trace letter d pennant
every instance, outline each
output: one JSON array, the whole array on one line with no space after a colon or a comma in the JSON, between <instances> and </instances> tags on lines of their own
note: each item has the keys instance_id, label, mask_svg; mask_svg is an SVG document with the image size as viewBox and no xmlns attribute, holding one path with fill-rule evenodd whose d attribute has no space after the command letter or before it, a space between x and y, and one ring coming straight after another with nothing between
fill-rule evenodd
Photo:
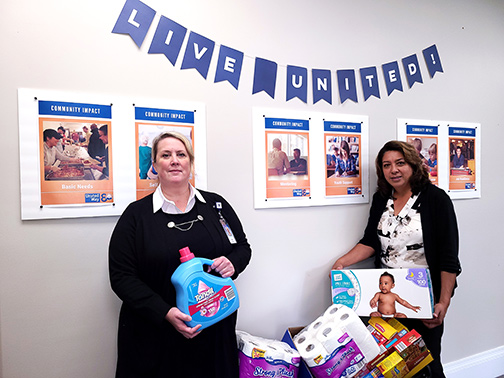
<instances>
[{"instance_id":1,"label":"letter d pennant","mask_svg":"<svg viewBox=\"0 0 504 378\"><path fill-rule=\"evenodd\" d=\"M276 81L277 73L277 63L264 59L260 58L256 58L255 63L254 77L253 84L253 94L263 91L263 90L273 98L274 98L275 94Z\"/></svg>"}]
</instances>

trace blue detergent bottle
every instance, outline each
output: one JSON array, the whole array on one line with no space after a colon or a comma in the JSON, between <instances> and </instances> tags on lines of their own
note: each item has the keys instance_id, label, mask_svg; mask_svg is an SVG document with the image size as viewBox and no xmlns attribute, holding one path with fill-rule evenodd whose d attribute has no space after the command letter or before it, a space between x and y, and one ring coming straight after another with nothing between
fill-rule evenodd
<instances>
[{"instance_id":1,"label":"blue detergent bottle","mask_svg":"<svg viewBox=\"0 0 504 378\"><path fill-rule=\"evenodd\" d=\"M179 250L181 264L172 275L171 280L176 290L176 300L177 308L184 313L191 316L193 320L185 323L191 327L201 324L201 330L214 324L228 316L238 309L239 305L239 299L237 291L233 281L230 277L224 278L212 275L204 271L204 265L212 265L213 261L209 259L195 257L187 246Z\"/></svg>"}]
</instances>

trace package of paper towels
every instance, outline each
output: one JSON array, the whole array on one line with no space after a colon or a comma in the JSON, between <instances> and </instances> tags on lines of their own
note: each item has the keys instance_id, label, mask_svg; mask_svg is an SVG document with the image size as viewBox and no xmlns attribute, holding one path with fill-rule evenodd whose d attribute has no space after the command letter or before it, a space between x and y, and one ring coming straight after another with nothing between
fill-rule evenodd
<instances>
[{"instance_id":1,"label":"package of paper towels","mask_svg":"<svg viewBox=\"0 0 504 378\"><path fill-rule=\"evenodd\" d=\"M357 314L348 306L333 304L318 318L294 336L293 342L301 356L315 378L324 377L342 377L349 378L354 376L362 370L373 359L379 354L379 348L377 343Z\"/></svg>"},{"instance_id":2,"label":"package of paper towels","mask_svg":"<svg viewBox=\"0 0 504 378\"><path fill-rule=\"evenodd\" d=\"M240 378L253 377L281 377L297 378L301 359L299 352L292 348L286 343L276 340L272 340L256 336L252 336L247 332L236 330L239 353L239 362Z\"/></svg>"}]
</instances>

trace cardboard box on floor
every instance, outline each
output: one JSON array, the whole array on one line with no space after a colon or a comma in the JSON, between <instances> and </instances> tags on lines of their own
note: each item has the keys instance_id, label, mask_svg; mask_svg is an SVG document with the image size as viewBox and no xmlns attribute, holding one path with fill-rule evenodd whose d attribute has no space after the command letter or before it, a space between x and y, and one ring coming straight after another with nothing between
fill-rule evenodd
<instances>
[{"instance_id":1,"label":"cardboard box on floor","mask_svg":"<svg viewBox=\"0 0 504 378\"><path fill-rule=\"evenodd\" d=\"M342 304L351 308L360 316L372 316L371 314L378 311L378 307L371 308L370 303L374 296L380 291L379 284L381 275L386 272L393 276L395 282L391 292L396 294L412 306L418 306L421 308L416 311L402 305L396 301L395 303L396 317L403 315L408 318L421 318L423 319L432 318L433 308L433 298L430 274L428 269L357 269L353 270L331 270L331 277L332 299L334 304Z\"/></svg>"},{"instance_id":2,"label":"cardboard box on floor","mask_svg":"<svg viewBox=\"0 0 504 378\"><path fill-rule=\"evenodd\" d=\"M297 349L293 341L294 336L298 334L304 327L289 327L285 332L282 341L288 343L292 348ZM315 378L308 367L302 358L299 367L298 378ZM369 372L365 366L363 369L353 376L353 378L364 378Z\"/></svg>"},{"instance_id":3,"label":"cardboard box on floor","mask_svg":"<svg viewBox=\"0 0 504 378\"><path fill-rule=\"evenodd\" d=\"M285 332L283 337L281 341L285 342L293 348L297 350L293 340L294 336L300 332L304 327L289 327ZM302 358L299 367L298 378L314 378L306 364Z\"/></svg>"}]
</instances>

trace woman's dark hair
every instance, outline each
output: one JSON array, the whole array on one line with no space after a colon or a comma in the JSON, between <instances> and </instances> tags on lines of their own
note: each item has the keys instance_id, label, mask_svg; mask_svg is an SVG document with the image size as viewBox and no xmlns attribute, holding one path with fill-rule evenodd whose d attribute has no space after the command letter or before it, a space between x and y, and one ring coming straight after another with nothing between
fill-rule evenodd
<instances>
[{"instance_id":1,"label":"woman's dark hair","mask_svg":"<svg viewBox=\"0 0 504 378\"><path fill-rule=\"evenodd\" d=\"M412 169L412 175L410 179L410 184L413 194L417 194L430 181L428 173L416 149L410 144L406 142L393 140L388 142L382 147L377 156L375 161L376 171L378 177L377 182L378 188L377 190L385 197L392 195L393 188L386 180L383 171L383 157L386 152L391 151L395 151L399 152L403 155L406 162Z\"/></svg>"},{"instance_id":2,"label":"woman's dark hair","mask_svg":"<svg viewBox=\"0 0 504 378\"><path fill-rule=\"evenodd\" d=\"M347 142L344 140L342 140L340 144L340 150L345 150L347 154L347 158L350 158L350 150L348 142Z\"/></svg>"}]
</instances>

